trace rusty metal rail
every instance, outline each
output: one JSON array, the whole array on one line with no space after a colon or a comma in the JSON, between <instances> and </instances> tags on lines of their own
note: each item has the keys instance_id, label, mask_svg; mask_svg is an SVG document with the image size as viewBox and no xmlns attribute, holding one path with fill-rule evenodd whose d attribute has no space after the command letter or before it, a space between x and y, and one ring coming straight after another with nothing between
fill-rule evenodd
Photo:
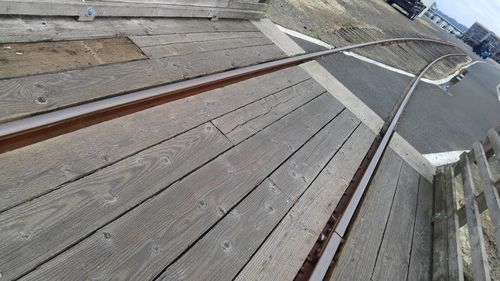
<instances>
[{"instance_id":1,"label":"rusty metal rail","mask_svg":"<svg viewBox=\"0 0 500 281\"><path fill-rule=\"evenodd\" d=\"M320 281L324 279L336 254L341 246L342 241L346 238L346 234L349 226L356 212L365 192L392 137L395 131L400 118L404 111L417 85L423 76L433 65L442 60L450 57L467 55L458 54L448 54L440 57L430 63L421 71L419 75L412 80L403 94L404 98L398 107L388 126L383 128L381 132L372 145L364 160L346 191L346 195L344 199L344 204L339 204L332 215L333 221L329 221L330 225L325 226L325 231L331 230L327 233L322 233L318 241L322 241L319 248L311 250L311 254L316 253L320 255L313 268L310 272L310 276L302 276L295 280L303 280ZM326 235L327 239L323 239Z\"/></svg>"},{"instance_id":2,"label":"rusty metal rail","mask_svg":"<svg viewBox=\"0 0 500 281\"><path fill-rule=\"evenodd\" d=\"M8 122L0 125L0 153L15 149L99 123L136 112L175 100L190 96L279 70L313 60L324 56L358 48L375 45L408 42L426 42L444 45L455 46L448 42L433 39L421 38L398 38L370 42L328 50L301 55L241 68L194 79L148 89L83 104Z\"/></svg>"}]
</instances>

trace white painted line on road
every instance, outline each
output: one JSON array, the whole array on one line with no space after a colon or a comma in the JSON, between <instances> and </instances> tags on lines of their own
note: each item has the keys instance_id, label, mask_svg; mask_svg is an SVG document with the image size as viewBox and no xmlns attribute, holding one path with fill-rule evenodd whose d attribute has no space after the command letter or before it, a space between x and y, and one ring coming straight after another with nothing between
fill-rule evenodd
<instances>
[{"instance_id":1,"label":"white painted line on road","mask_svg":"<svg viewBox=\"0 0 500 281\"><path fill-rule=\"evenodd\" d=\"M335 47L325 42L315 38L309 36L299 32L281 26L276 24L277 27L283 32L287 34L301 39L329 49L333 49Z\"/></svg>"},{"instance_id":2,"label":"white painted line on road","mask_svg":"<svg viewBox=\"0 0 500 281\"><path fill-rule=\"evenodd\" d=\"M464 152L469 152L465 150L461 150L459 151L455 151L443 152L439 153L425 154L423 155L432 165L437 166L435 167L453 163L458 161L460 157L460 155Z\"/></svg>"},{"instance_id":3,"label":"white painted line on road","mask_svg":"<svg viewBox=\"0 0 500 281\"><path fill-rule=\"evenodd\" d=\"M411 73L405 71L382 63L358 54L351 52L347 51L342 53L348 56L350 56L362 61L375 65L390 71L410 77L415 77L415 75ZM301 39L315 44L326 48L331 49L335 47L317 39L309 36L299 32L277 25L276 25L281 31L287 34ZM475 61L461 68L454 73L445 78L437 80L434 80L423 78L420 80L426 83L436 85L441 85L447 83L454 77L459 74L461 70L468 68L473 65L481 61Z\"/></svg>"}]
</instances>

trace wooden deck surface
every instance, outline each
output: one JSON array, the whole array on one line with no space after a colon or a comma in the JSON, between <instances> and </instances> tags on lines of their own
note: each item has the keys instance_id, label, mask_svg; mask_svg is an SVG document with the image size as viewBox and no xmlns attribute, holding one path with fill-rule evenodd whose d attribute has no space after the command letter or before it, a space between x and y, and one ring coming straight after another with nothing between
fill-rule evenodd
<instances>
[{"instance_id":1,"label":"wooden deck surface","mask_svg":"<svg viewBox=\"0 0 500 281\"><path fill-rule=\"evenodd\" d=\"M344 246L333 268L329 280L431 280L432 254L432 218L433 188L431 183L421 176L389 148L386 152L361 206L357 217L353 223Z\"/></svg>"},{"instance_id":2,"label":"wooden deck surface","mask_svg":"<svg viewBox=\"0 0 500 281\"><path fill-rule=\"evenodd\" d=\"M0 155L0 280L293 280L330 217L375 137L372 131L304 71L299 67L292 67L225 87L165 104L99 124ZM31 58L44 57L13 73L0 72L0 122L57 109L130 91L284 57L283 53L248 22L165 19L97 19L89 23L76 25L68 19L10 18L4 21L12 30L0 26L0 40L3 45L22 49ZM402 279L419 280L429 272L430 242L429 218L432 206L430 185L389 149L369 192L333 274L339 278L334 280ZM47 62L43 54L55 46L81 49L83 44L123 41L135 56L101 57L92 54L87 61L69 60ZM40 40L61 41L44 43L46 48L37 48ZM104 44L98 48L106 51L110 46ZM116 55L102 50L103 56ZM70 24L75 30L65 29Z\"/></svg>"}]
</instances>

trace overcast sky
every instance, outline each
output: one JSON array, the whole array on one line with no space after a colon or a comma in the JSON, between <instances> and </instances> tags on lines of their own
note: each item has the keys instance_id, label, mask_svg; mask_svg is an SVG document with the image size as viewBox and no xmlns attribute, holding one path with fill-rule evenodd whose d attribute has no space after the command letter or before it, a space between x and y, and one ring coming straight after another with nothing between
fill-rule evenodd
<instances>
[{"instance_id":1,"label":"overcast sky","mask_svg":"<svg viewBox=\"0 0 500 281\"><path fill-rule=\"evenodd\" d=\"M439 9L466 26L469 27L476 21L477 21L496 33L498 35L500 35L500 0L436 0Z\"/></svg>"}]
</instances>

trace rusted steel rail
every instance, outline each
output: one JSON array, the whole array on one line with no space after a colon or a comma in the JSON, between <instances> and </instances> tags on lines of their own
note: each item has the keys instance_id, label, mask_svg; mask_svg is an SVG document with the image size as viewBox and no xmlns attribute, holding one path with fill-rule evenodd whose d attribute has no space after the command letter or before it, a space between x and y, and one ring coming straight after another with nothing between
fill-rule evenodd
<instances>
[{"instance_id":1,"label":"rusted steel rail","mask_svg":"<svg viewBox=\"0 0 500 281\"><path fill-rule=\"evenodd\" d=\"M134 92L66 108L0 124L0 153L15 149L80 129L92 125L123 116L165 103L190 96L238 82L316 59L325 56L353 49L382 44L390 44L404 42L426 42L454 46L448 42L433 39L421 38L398 38L370 42L296 56L255 65L232 70L203 77Z\"/></svg>"},{"instance_id":2,"label":"rusted steel rail","mask_svg":"<svg viewBox=\"0 0 500 281\"><path fill-rule=\"evenodd\" d=\"M365 192L392 137L395 131L400 118L404 111L417 85L423 76L433 65L442 60L450 57L467 55L458 54L448 54L440 57L430 63L422 70L418 76L413 79L403 93L403 100L399 105L388 126L384 127L379 135L375 140L347 189L341 201L335 210L330 220L325 227L314 248L310 251L310 256L315 254L318 258L314 260L314 265L309 265L309 269L304 271L297 276L296 280L322 281L325 277L335 256L339 249L343 240L345 239L348 228L356 212Z\"/></svg>"}]
</instances>

